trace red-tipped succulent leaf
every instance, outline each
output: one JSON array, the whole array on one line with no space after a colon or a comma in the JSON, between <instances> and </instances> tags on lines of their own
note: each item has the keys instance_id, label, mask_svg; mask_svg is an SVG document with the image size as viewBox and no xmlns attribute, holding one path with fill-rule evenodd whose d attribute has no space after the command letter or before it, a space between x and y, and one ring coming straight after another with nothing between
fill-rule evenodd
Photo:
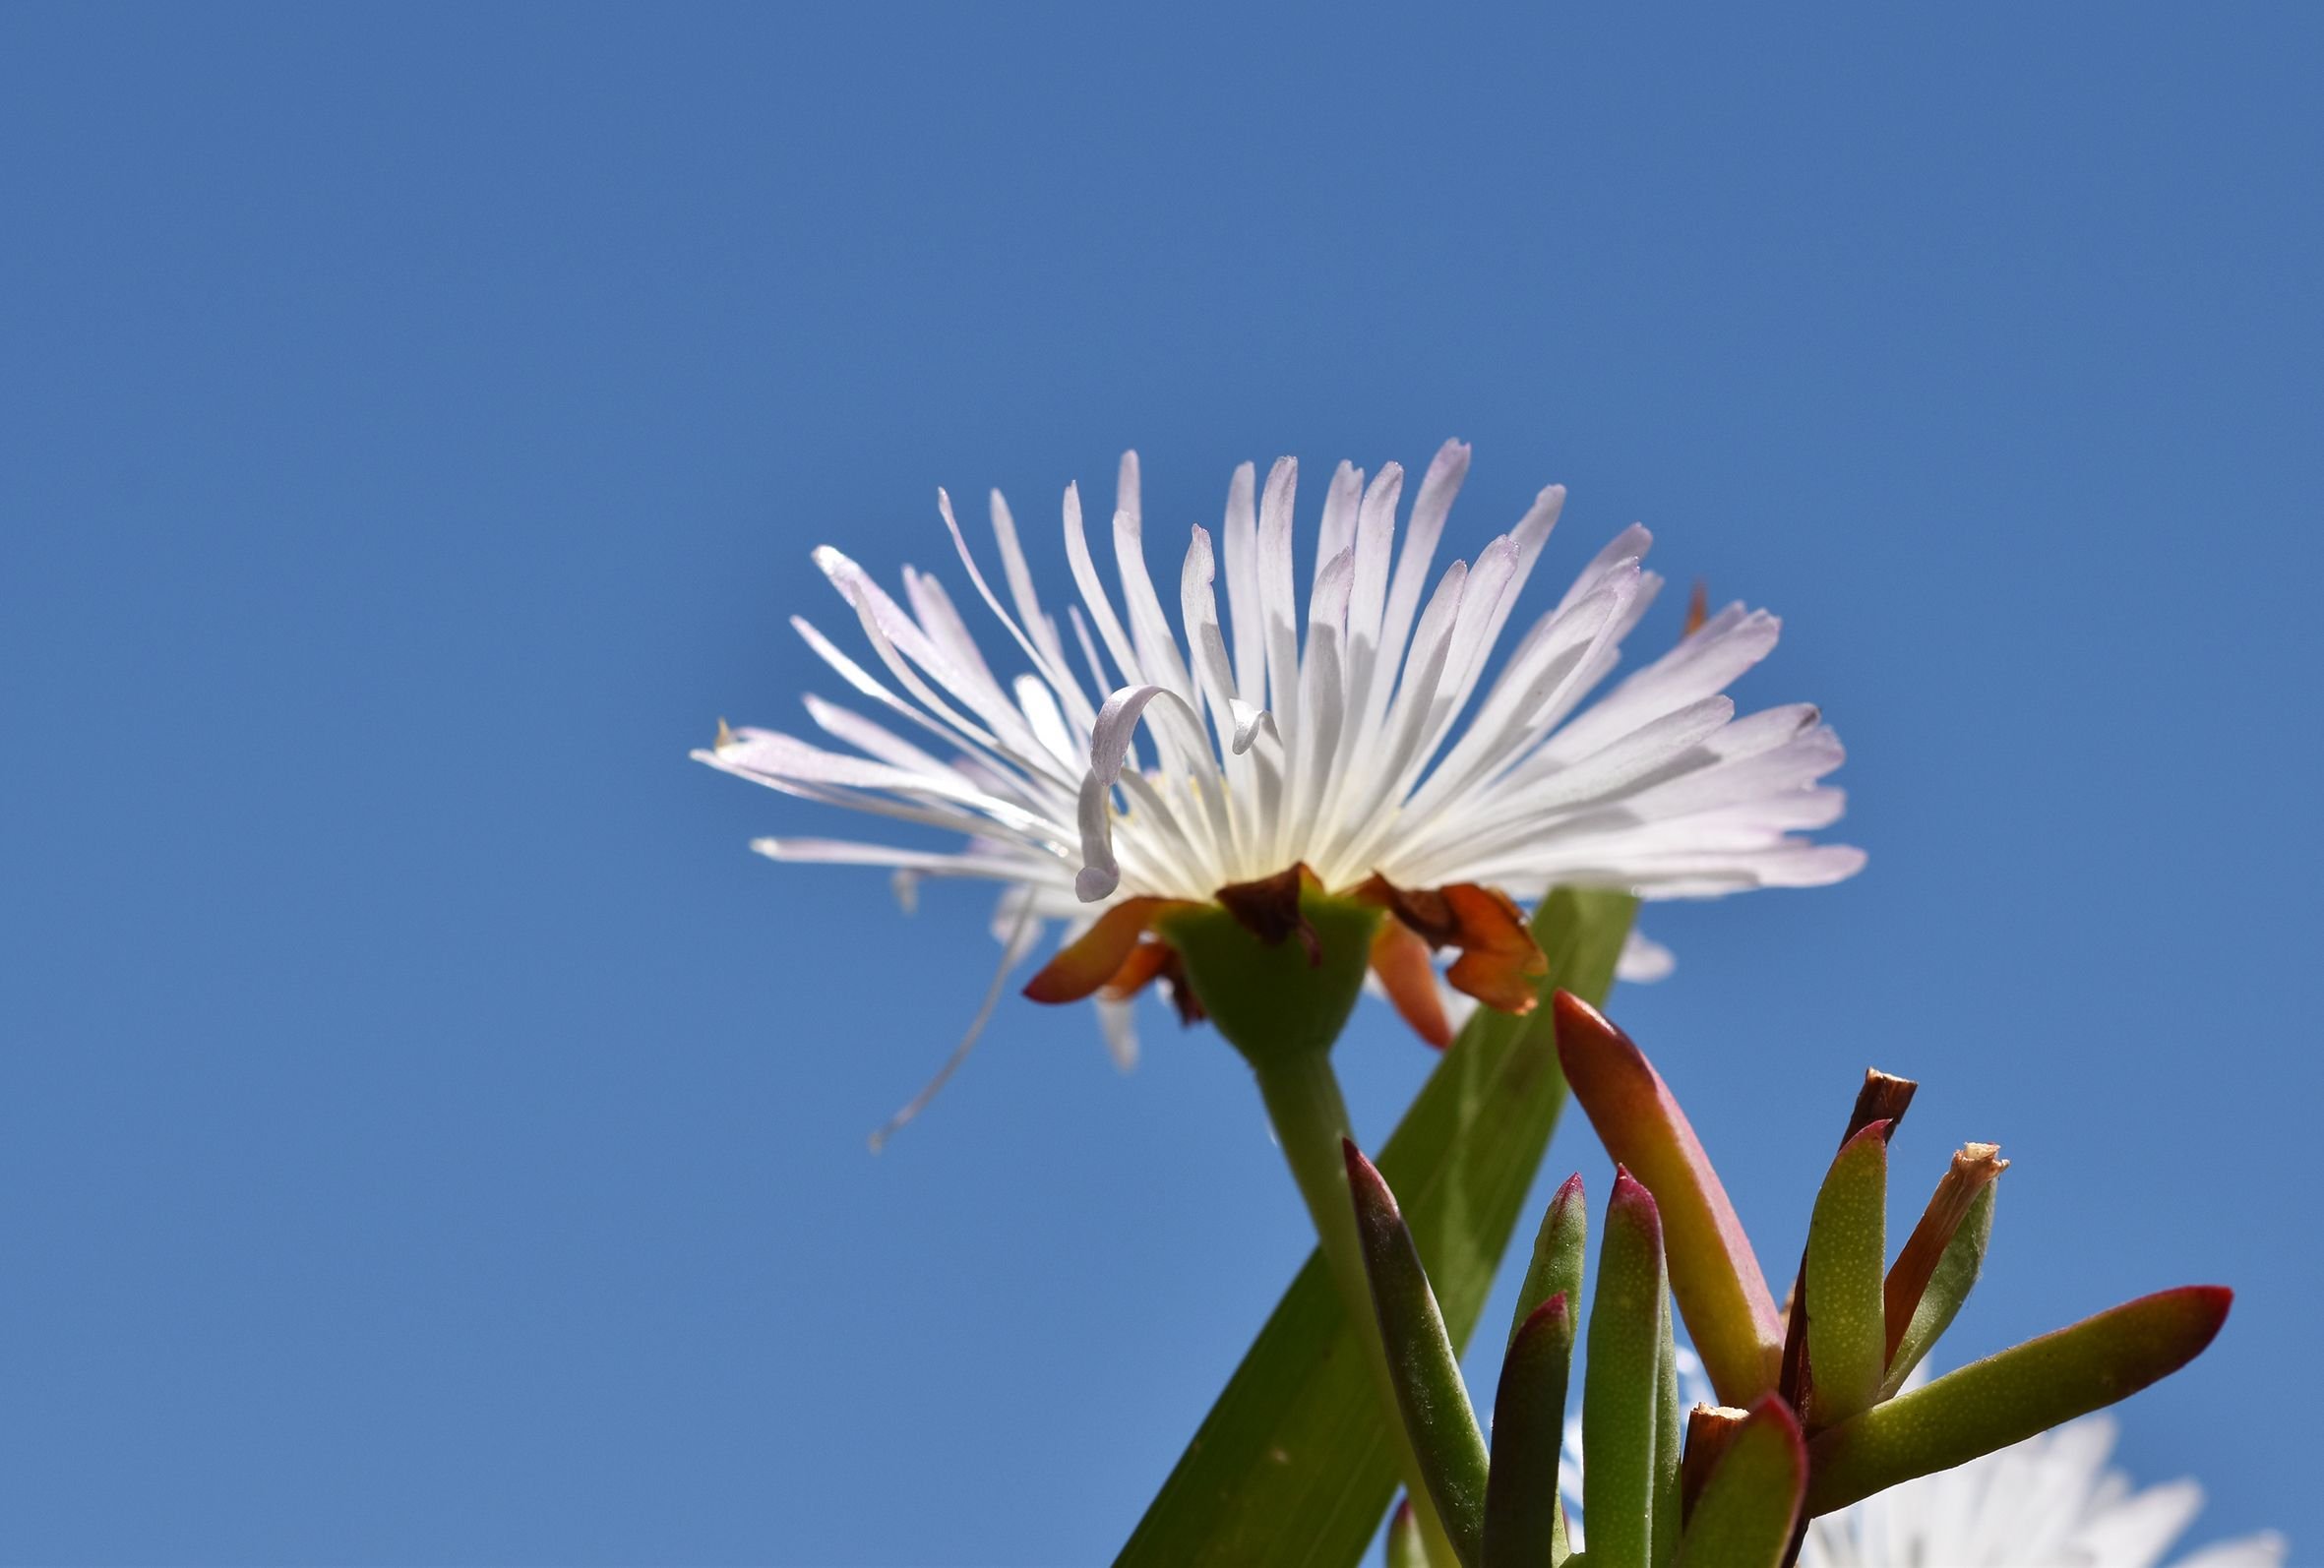
<instances>
[{"instance_id":1,"label":"red-tipped succulent leaf","mask_svg":"<svg viewBox=\"0 0 2324 1568\"><path fill-rule=\"evenodd\" d=\"M1568 1082L1609 1152L1654 1194L1663 1220L1672 1289L1711 1382L1725 1404L1746 1407L1777 1386L1783 1347L1783 1326L1755 1255L1718 1176L1676 1100L1637 1047L1592 1005L1561 991L1555 997L1558 1050Z\"/></svg>"}]
</instances>

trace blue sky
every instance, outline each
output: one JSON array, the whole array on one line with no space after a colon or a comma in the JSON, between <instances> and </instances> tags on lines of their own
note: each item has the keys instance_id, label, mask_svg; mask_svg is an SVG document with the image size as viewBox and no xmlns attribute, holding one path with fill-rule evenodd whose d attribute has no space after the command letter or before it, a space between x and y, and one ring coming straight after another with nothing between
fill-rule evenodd
<instances>
[{"instance_id":1,"label":"blue sky","mask_svg":"<svg viewBox=\"0 0 2324 1568\"><path fill-rule=\"evenodd\" d=\"M1420 462L1448 435L1477 451L1450 537L1473 550L1551 479L1572 488L1542 588L1633 517L1656 528L1661 570L1782 612L1785 644L1741 694L1820 702L1850 746L1855 883L1649 912L1680 972L1614 1004L1685 1098L1769 1257L1789 1257L1857 1075L1870 1062L1925 1080L1897 1168L1930 1180L1960 1138L1997 1138L2013 1158L1988 1275L1946 1348L1980 1353L2154 1287L2218 1279L2242 1293L2216 1350L2125 1410L2124 1459L2144 1480L2197 1472L2214 1495L2199 1537L2300 1522L2316 1445L2290 1393L2313 1368L2319 657L2312 456L2324 387L2318 16L2299 7L1801 8L1779 15L1485 7L1444 16L1219 11L14 7L0 13L0 1558L91 1562L1091 1562L1118 1545L1304 1251L1304 1222L1244 1072L1217 1039L1149 1017L1143 1067L1117 1076L1086 1018L1011 1002L940 1108L875 1160L862 1140L948 1051L989 976L983 894L936 888L907 922L877 875L767 866L747 838L847 826L685 761L718 717L787 724L822 676L783 620L833 605L806 552L830 539L877 571L950 566L932 495L1006 488L1056 583L1055 495L1142 452L1150 531L1212 521L1238 460ZM1362 1128L1381 1136L1430 1060L1379 1007L1341 1048ZM1608 1171L1576 1118L1544 1173Z\"/></svg>"}]
</instances>

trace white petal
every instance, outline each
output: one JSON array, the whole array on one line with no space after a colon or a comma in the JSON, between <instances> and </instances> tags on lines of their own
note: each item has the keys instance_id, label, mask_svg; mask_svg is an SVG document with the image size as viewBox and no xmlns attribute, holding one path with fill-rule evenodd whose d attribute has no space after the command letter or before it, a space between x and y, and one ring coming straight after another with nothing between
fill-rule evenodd
<instances>
[{"instance_id":1,"label":"white petal","mask_svg":"<svg viewBox=\"0 0 2324 1568\"><path fill-rule=\"evenodd\" d=\"M1115 1001L1099 995L1095 1000L1106 1048L1118 1070L1128 1074L1135 1068L1139 1055L1133 1001Z\"/></svg>"},{"instance_id":2,"label":"white petal","mask_svg":"<svg viewBox=\"0 0 2324 1568\"><path fill-rule=\"evenodd\" d=\"M1627 935L1618 960L1616 973L1619 981L1631 984L1652 983L1667 978L1676 968L1675 954L1668 947L1647 937L1633 928Z\"/></svg>"}]
</instances>

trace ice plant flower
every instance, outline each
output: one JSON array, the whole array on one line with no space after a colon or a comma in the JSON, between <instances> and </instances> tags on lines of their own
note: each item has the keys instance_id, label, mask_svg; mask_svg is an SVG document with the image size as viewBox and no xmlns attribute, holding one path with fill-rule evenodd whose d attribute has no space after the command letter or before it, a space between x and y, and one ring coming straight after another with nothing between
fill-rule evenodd
<instances>
[{"instance_id":1,"label":"ice plant flower","mask_svg":"<svg viewBox=\"0 0 2324 1568\"><path fill-rule=\"evenodd\" d=\"M879 718L808 696L809 718L839 750L769 729L725 730L698 759L788 794L962 837L949 849L816 838L760 839L753 848L775 860L887 867L906 892L920 876L979 877L1005 886L996 925L1013 958L1057 921L1070 940L1027 992L1050 1002L1096 997L1118 1056L1133 1053L1127 1000L1159 977L1190 1018L1200 1010L1169 944L1149 934L1172 909L1221 900L1262 929L1297 907L1301 887L1353 895L1385 911L1369 956L1376 982L1423 1037L1441 1047L1452 1030L1434 956L1448 951L1450 987L1496 1007L1530 1008L1540 962L1516 906L1559 884L1616 887L1652 899L1834 882L1860 869L1862 852L1802 837L1840 816L1844 795L1819 783L1843 758L1837 738L1804 703L1739 716L1724 689L1775 646L1780 623L1741 604L1692 616L1683 639L1589 704L1662 583L1641 566L1651 535L1636 524L1615 536L1495 667L1494 654L1562 508L1563 487L1545 488L1512 529L1436 573L1438 544L1470 452L1453 441L1428 466L1398 535L1405 475L1393 462L1370 478L1343 462L1327 485L1303 606L1295 570L1295 460L1236 470L1219 532L1192 526L1178 575L1176 627L1147 565L1137 458L1124 456L1110 531L1120 597L1101 579L1075 487L1063 497L1064 542L1077 596L1061 623L1040 597L1010 512L997 492L990 502L1000 575L987 576L942 491L938 507L973 589L1014 647L1019 674L996 674L956 604L934 576L906 568L900 602L834 547L814 556L858 620L874 658L861 662L802 618L793 627ZM1644 979L1670 967L1667 951L1641 939L1625 955L1625 973Z\"/></svg>"},{"instance_id":2,"label":"ice plant flower","mask_svg":"<svg viewBox=\"0 0 2324 1568\"><path fill-rule=\"evenodd\" d=\"M1951 1568L2154 1568L2191 1523L2204 1502L2201 1487L2189 1478L2135 1491L2125 1476L2106 1466L2118 1432L2112 1417L2091 1416L1957 1467L1910 1480L1811 1522L1799 1560L1800 1568L1887 1568L1900 1564L1944 1564ZM2177 1561L2177 1568L2277 1568L2287 1560L2287 1543L2271 1533L2215 1544Z\"/></svg>"}]
</instances>

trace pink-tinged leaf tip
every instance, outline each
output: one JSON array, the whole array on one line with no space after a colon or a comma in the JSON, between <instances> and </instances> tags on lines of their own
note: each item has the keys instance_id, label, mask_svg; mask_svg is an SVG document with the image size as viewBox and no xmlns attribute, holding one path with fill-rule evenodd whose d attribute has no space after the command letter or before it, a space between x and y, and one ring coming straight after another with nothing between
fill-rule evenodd
<instances>
[{"instance_id":1,"label":"pink-tinged leaf tip","mask_svg":"<svg viewBox=\"0 0 2324 1568\"><path fill-rule=\"evenodd\" d=\"M1532 1334L1542 1328L1561 1321L1570 1325L1572 1314L1564 1293L1560 1292L1552 1296L1538 1305L1528 1314L1519 1330L1521 1336Z\"/></svg>"},{"instance_id":2,"label":"pink-tinged leaf tip","mask_svg":"<svg viewBox=\"0 0 2324 1568\"><path fill-rule=\"evenodd\" d=\"M1609 1207L1609 1221L1621 1216L1648 1228L1659 1237L1661 1230L1661 1215L1653 1193L1619 1163Z\"/></svg>"},{"instance_id":3,"label":"pink-tinged leaf tip","mask_svg":"<svg viewBox=\"0 0 2324 1568\"><path fill-rule=\"evenodd\" d=\"M1344 1162L1352 1190L1357 1194L1359 1203L1383 1202L1390 1213L1398 1212L1393 1195L1377 1170L1353 1141L1343 1136L1341 1140Z\"/></svg>"},{"instance_id":4,"label":"pink-tinged leaf tip","mask_svg":"<svg viewBox=\"0 0 2324 1568\"><path fill-rule=\"evenodd\" d=\"M1890 1141L1896 1122L1895 1118L1881 1118L1869 1122L1844 1143L1843 1150L1865 1140L1875 1139L1885 1146Z\"/></svg>"},{"instance_id":5,"label":"pink-tinged leaf tip","mask_svg":"<svg viewBox=\"0 0 2324 1568\"><path fill-rule=\"evenodd\" d=\"M1761 1268L1716 1172L1676 1100L1637 1046L1591 1004L1562 991L1552 999L1557 1045L1565 1078L1609 1152L1654 1192L1667 1243L1671 1289L1715 1389L1726 1404L1743 1408L1779 1383L1785 1331Z\"/></svg>"}]
</instances>

